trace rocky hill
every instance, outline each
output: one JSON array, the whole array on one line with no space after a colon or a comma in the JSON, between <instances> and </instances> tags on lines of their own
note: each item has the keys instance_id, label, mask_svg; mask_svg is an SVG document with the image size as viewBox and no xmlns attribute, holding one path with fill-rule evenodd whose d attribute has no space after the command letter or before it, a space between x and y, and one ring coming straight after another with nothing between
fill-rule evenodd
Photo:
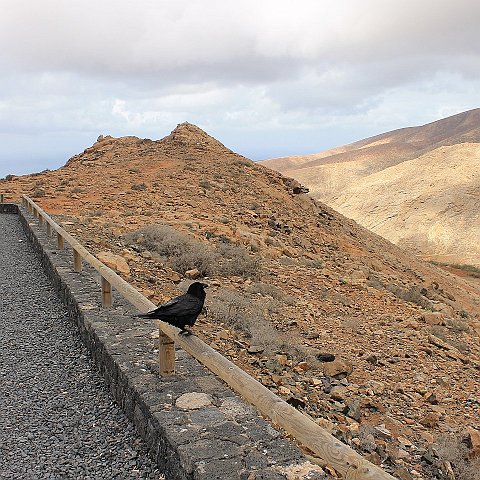
<instances>
[{"instance_id":1,"label":"rocky hill","mask_svg":"<svg viewBox=\"0 0 480 480\"><path fill-rule=\"evenodd\" d=\"M184 123L162 140L100 137L94 145L72 158L61 169L0 181L0 191L17 202L21 193L28 194L94 253L111 263L124 277L157 304L177 294L185 280L207 275L210 286L207 299L209 314L194 326L195 333L345 442L401 479L439 478L447 460L469 469L474 464L462 454L451 460L431 445L447 441L451 448L466 436L470 442L470 452L476 451L480 427L478 385L480 378L480 284L466 281L418 259L310 197L299 183L233 152L194 125Z\"/></svg>"},{"instance_id":2,"label":"rocky hill","mask_svg":"<svg viewBox=\"0 0 480 480\"><path fill-rule=\"evenodd\" d=\"M480 109L476 109L419 127L406 128L387 133L318 154L269 160L261 163L297 179L308 186L312 195L382 236L427 258L450 263L465 263L480 266L480 180Z\"/></svg>"}]
</instances>

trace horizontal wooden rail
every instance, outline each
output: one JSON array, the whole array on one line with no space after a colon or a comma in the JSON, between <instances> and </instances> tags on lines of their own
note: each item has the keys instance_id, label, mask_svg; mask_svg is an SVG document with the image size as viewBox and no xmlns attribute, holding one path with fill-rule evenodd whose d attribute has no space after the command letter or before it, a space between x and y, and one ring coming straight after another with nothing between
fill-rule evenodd
<instances>
[{"instance_id":1,"label":"horizontal wooden rail","mask_svg":"<svg viewBox=\"0 0 480 480\"><path fill-rule=\"evenodd\" d=\"M162 350L160 357L164 356L167 362L172 362L174 355L172 340L223 380L250 403L256 406L260 413L266 416L329 464L347 480L396 480L392 476L364 458L351 448L341 442L317 424L310 418L304 415L194 335L179 335L179 329L159 321L155 321L160 330L160 341L168 350ZM56 223L38 206L28 197L23 194L22 198L25 206L30 207L50 225L52 229L62 236L82 258L98 271L105 281L140 311L145 312L157 307L133 287L92 255L75 239ZM161 373L169 373L168 363L160 363Z\"/></svg>"}]
</instances>

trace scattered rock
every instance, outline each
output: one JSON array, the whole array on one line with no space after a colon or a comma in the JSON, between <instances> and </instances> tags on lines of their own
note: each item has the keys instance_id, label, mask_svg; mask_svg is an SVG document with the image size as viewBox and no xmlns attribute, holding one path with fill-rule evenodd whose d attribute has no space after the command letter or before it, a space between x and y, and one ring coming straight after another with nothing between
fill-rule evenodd
<instances>
[{"instance_id":1,"label":"scattered rock","mask_svg":"<svg viewBox=\"0 0 480 480\"><path fill-rule=\"evenodd\" d=\"M376 355L374 354L369 354L366 358L365 356L365 361L373 365L376 365L378 363L378 359Z\"/></svg>"},{"instance_id":2,"label":"scattered rock","mask_svg":"<svg viewBox=\"0 0 480 480\"><path fill-rule=\"evenodd\" d=\"M374 427L375 436L384 440L388 440L392 438L392 434L391 434L390 430L387 429L384 424L383 424Z\"/></svg>"},{"instance_id":3,"label":"scattered rock","mask_svg":"<svg viewBox=\"0 0 480 480\"><path fill-rule=\"evenodd\" d=\"M365 459L376 465L381 465L382 461L382 460L380 456L377 452L374 451L365 455L364 456Z\"/></svg>"},{"instance_id":4,"label":"scattered rock","mask_svg":"<svg viewBox=\"0 0 480 480\"><path fill-rule=\"evenodd\" d=\"M325 364L323 367L324 374L328 376L333 377L340 375L344 375L348 376L353 370L353 366L350 364L340 359L335 360Z\"/></svg>"},{"instance_id":5,"label":"scattered rock","mask_svg":"<svg viewBox=\"0 0 480 480\"><path fill-rule=\"evenodd\" d=\"M383 394L385 391L385 384L382 382L374 380L370 380L366 382L366 386L368 390L372 392L374 394Z\"/></svg>"},{"instance_id":6,"label":"scattered rock","mask_svg":"<svg viewBox=\"0 0 480 480\"><path fill-rule=\"evenodd\" d=\"M399 393L404 394L405 392L405 388L403 384L401 383L396 383L393 388L393 390L395 393Z\"/></svg>"},{"instance_id":7,"label":"scattered rock","mask_svg":"<svg viewBox=\"0 0 480 480\"><path fill-rule=\"evenodd\" d=\"M396 468L394 473L395 477L399 479L400 480L414 480L414 478L405 467L401 466L401 467Z\"/></svg>"},{"instance_id":8,"label":"scattered rock","mask_svg":"<svg viewBox=\"0 0 480 480\"><path fill-rule=\"evenodd\" d=\"M441 417L441 414L436 412L430 412L421 419L420 418L420 423L424 426L429 428L433 428L437 426L439 421Z\"/></svg>"},{"instance_id":9,"label":"scattered rock","mask_svg":"<svg viewBox=\"0 0 480 480\"><path fill-rule=\"evenodd\" d=\"M118 255L116 255L109 251L103 251L97 254L97 259L118 273L126 275L130 275L130 268L128 264L124 258Z\"/></svg>"},{"instance_id":10,"label":"scattered rock","mask_svg":"<svg viewBox=\"0 0 480 480\"><path fill-rule=\"evenodd\" d=\"M208 394L196 392L192 392L181 395L176 401L175 405L179 408L186 410L193 410L203 408L212 405L212 397Z\"/></svg>"},{"instance_id":11,"label":"scattered rock","mask_svg":"<svg viewBox=\"0 0 480 480\"><path fill-rule=\"evenodd\" d=\"M291 405L295 408L297 409L300 408L305 408L306 406L306 405L305 401L297 397L289 397L291 398L287 399L287 403Z\"/></svg>"},{"instance_id":12,"label":"scattered rock","mask_svg":"<svg viewBox=\"0 0 480 480\"><path fill-rule=\"evenodd\" d=\"M277 354L276 357L276 359L279 365L285 366L288 365L288 358L286 355L282 354Z\"/></svg>"},{"instance_id":13,"label":"scattered rock","mask_svg":"<svg viewBox=\"0 0 480 480\"><path fill-rule=\"evenodd\" d=\"M307 371L310 367L308 363L304 361L301 361L303 362L299 362L295 367L295 370L301 373Z\"/></svg>"},{"instance_id":14,"label":"scattered rock","mask_svg":"<svg viewBox=\"0 0 480 480\"><path fill-rule=\"evenodd\" d=\"M425 322L429 325L444 325L445 321L445 317L443 313L439 312L425 312L422 317Z\"/></svg>"},{"instance_id":15,"label":"scattered rock","mask_svg":"<svg viewBox=\"0 0 480 480\"><path fill-rule=\"evenodd\" d=\"M133 261L134 262L138 262L140 261L140 257L129 250L128 249L124 249L122 252L122 256L127 260Z\"/></svg>"},{"instance_id":16,"label":"scattered rock","mask_svg":"<svg viewBox=\"0 0 480 480\"><path fill-rule=\"evenodd\" d=\"M295 249L287 246L284 246L282 249L282 254L286 256L291 258L295 258L297 255Z\"/></svg>"},{"instance_id":17,"label":"scattered rock","mask_svg":"<svg viewBox=\"0 0 480 480\"><path fill-rule=\"evenodd\" d=\"M405 323L405 327L408 328L415 330L419 330L421 327L420 323L417 321L413 319L411 319L406 322Z\"/></svg>"},{"instance_id":18,"label":"scattered rock","mask_svg":"<svg viewBox=\"0 0 480 480\"><path fill-rule=\"evenodd\" d=\"M307 461L301 464L296 464L285 467L278 467L279 472L285 476L287 480L297 480L301 479L320 480L326 480L328 477L324 470L319 466L311 463Z\"/></svg>"},{"instance_id":19,"label":"scattered rock","mask_svg":"<svg viewBox=\"0 0 480 480\"><path fill-rule=\"evenodd\" d=\"M173 281L171 282L177 283L181 281L182 279L182 278L177 272L171 271L173 272L169 272L167 275L168 280Z\"/></svg>"},{"instance_id":20,"label":"scattered rock","mask_svg":"<svg viewBox=\"0 0 480 480\"><path fill-rule=\"evenodd\" d=\"M361 411L360 402L359 400L355 400L351 402L347 405L348 410L346 414L350 417L357 421L360 421L361 415Z\"/></svg>"},{"instance_id":21,"label":"scattered rock","mask_svg":"<svg viewBox=\"0 0 480 480\"><path fill-rule=\"evenodd\" d=\"M435 392L428 392L424 397L427 402L433 405L437 405L439 403L436 395Z\"/></svg>"},{"instance_id":22,"label":"scattered rock","mask_svg":"<svg viewBox=\"0 0 480 480\"><path fill-rule=\"evenodd\" d=\"M390 458L396 462L397 463L396 461L401 460L409 460L411 456L406 450L390 444L387 444L386 452Z\"/></svg>"},{"instance_id":23,"label":"scattered rock","mask_svg":"<svg viewBox=\"0 0 480 480\"><path fill-rule=\"evenodd\" d=\"M284 386L279 386L278 390L280 394L285 395L291 395L292 392L291 391L288 387Z\"/></svg>"},{"instance_id":24,"label":"scattered rock","mask_svg":"<svg viewBox=\"0 0 480 480\"><path fill-rule=\"evenodd\" d=\"M201 277L201 273L198 269L194 268L196 269L187 270L185 273L185 276L190 279L197 279Z\"/></svg>"},{"instance_id":25,"label":"scattered rock","mask_svg":"<svg viewBox=\"0 0 480 480\"><path fill-rule=\"evenodd\" d=\"M247 349L248 353L253 354L261 353L266 349L262 346L256 345L252 345Z\"/></svg>"},{"instance_id":26,"label":"scattered rock","mask_svg":"<svg viewBox=\"0 0 480 480\"><path fill-rule=\"evenodd\" d=\"M348 388L340 385L336 385L331 389L330 394L331 398L335 400L341 401L345 401L348 396Z\"/></svg>"},{"instance_id":27,"label":"scattered rock","mask_svg":"<svg viewBox=\"0 0 480 480\"><path fill-rule=\"evenodd\" d=\"M335 355L328 353L321 353L317 355L317 359L321 362L333 362L335 359Z\"/></svg>"}]
</instances>

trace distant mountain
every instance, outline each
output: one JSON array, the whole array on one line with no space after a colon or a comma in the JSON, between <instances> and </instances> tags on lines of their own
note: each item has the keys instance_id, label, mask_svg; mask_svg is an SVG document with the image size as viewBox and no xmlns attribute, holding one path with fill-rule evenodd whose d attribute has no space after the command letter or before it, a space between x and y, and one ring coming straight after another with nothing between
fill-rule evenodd
<instances>
[{"instance_id":1,"label":"distant mountain","mask_svg":"<svg viewBox=\"0 0 480 480\"><path fill-rule=\"evenodd\" d=\"M480 265L480 169L480 109L475 109L422 126L405 128L386 133L317 154L268 160L260 163L292 177L309 187L312 195L382 236L423 256L441 261Z\"/></svg>"}]
</instances>

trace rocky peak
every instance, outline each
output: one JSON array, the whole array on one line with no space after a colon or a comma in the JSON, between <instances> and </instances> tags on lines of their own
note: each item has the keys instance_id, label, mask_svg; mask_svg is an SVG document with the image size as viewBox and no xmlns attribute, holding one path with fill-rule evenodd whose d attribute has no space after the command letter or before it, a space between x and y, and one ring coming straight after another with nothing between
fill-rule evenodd
<instances>
[{"instance_id":1,"label":"rocky peak","mask_svg":"<svg viewBox=\"0 0 480 480\"><path fill-rule=\"evenodd\" d=\"M185 122L178 125L168 136L161 140L162 143L177 148L192 148L202 150L214 151L227 153L233 153L221 143L197 126L187 122Z\"/></svg>"}]
</instances>

